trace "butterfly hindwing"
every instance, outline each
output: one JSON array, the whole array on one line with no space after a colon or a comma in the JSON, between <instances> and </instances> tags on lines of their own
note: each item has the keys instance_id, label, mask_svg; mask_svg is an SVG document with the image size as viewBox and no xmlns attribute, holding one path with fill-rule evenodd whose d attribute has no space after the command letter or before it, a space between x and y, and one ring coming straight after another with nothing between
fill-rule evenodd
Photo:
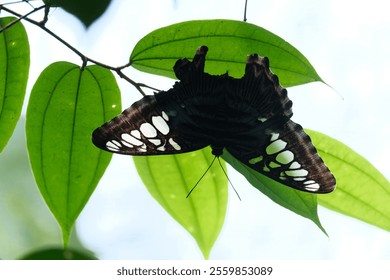
<instances>
[{"instance_id":1,"label":"butterfly hindwing","mask_svg":"<svg viewBox=\"0 0 390 280\"><path fill-rule=\"evenodd\" d=\"M104 150L111 152L130 155L157 155L183 153L196 150L207 146L198 143L183 139L180 135L180 130L177 129L177 122L174 121L175 118L180 118L175 111L176 116L169 116L169 111L165 111L157 104L155 96L149 95L136 102L115 118L98 128L93 132L92 139L93 143L98 147Z\"/></svg>"},{"instance_id":2,"label":"butterfly hindwing","mask_svg":"<svg viewBox=\"0 0 390 280\"><path fill-rule=\"evenodd\" d=\"M308 135L304 131L300 125L288 120L281 128L269 133L264 144L252 152L245 154L241 153L233 148L226 147L230 153L246 165L255 170L270 178L290 187L303 191L315 193L327 193L332 191L335 187L335 179L318 154Z\"/></svg>"}]
</instances>

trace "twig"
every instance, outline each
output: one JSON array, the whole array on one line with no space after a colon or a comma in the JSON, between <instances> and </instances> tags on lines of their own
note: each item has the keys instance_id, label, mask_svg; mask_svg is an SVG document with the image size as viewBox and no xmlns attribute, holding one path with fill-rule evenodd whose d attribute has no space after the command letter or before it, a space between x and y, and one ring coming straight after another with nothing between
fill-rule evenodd
<instances>
[{"instance_id":1,"label":"twig","mask_svg":"<svg viewBox=\"0 0 390 280\"><path fill-rule=\"evenodd\" d=\"M131 84L144 96L146 95L144 91L143 92L142 87L147 87L149 86L144 86L144 84L140 83L138 83L134 81L126 75L124 74L122 70L127 67L131 65L131 63L130 62L124 65L125 66L114 67L100 62L87 57L85 55L81 54L82 56L85 60L85 62L90 62L94 64L98 65L102 67L113 71L116 72L119 77L122 78Z\"/></svg>"},{"instance_id":2,"label":"twig","mask_svg":"<svg viewBox=\"0 0 390 280\"><path fill-rule=\"evenodd\" d=\"M45 26L42 22L38 22L27 17L23 17L23 19L22 16L16 12L5 7L2 7L5 11L12 14L27 21L32 24L37 26L42 29L50 35L59 41L67 47L74 52L83 59L85 56L75 48L68 43L56 34L49 29L45 27ZM43 6L39 7L41 8L45 8L47 6L45 5Z\"/></svg>"},{"instance_id":3,"label":"twig","mask_svg":"<svg viewBox=\"0 0 390 280\"><path fill-rule=\"evenodd\" d=\"M137 84L141 87L144 87L152 90L157 92L161 91L161 90L150 86L143 83L139 83Z\"/></svg>"},{"instance_id":4,"label":"twig","mask_svg":"<svg viewBox=\"0 0 390 280\"><path fill-rule=\"evenodd\" d=\"M46 6L44 12L44 17L42 21L41 22L42 25L45 25L46 24L48 20L48 16L50 11L50 7L48 6Z\"/></svg>"},{"instance_id":5,"label":"twig","mask_svg":"<svg viewBox=\"0 0 390 280\"><path fill-rule=\"evenodd\" d=\"M7 25L0 29L0 33L3 32L17 23L23 19L28 19L27 17L32 14L46 7L46 5L43 5L39 7L34 9L28 13L24 15L18 15L17 14L18 18L7 24ZM2 5L0 5L0 10L2 10L6 11L10 13L11 10ZM11 13L14 14L15 16L15 13Z\"/></svg>"},{"instance_id":6,"label":"twig","mask_svg":"<svg viewBox=\"0 0 390 280\"><path fill-rule=\"evenodd\" d=\"M55 33L49 29L45 25L47 18L48 10L46 5L41 6L37 8L25 15L22 15L0 4L0 10L2 9L7 12L19 18L18 19L8 24L0 30L1 32L7 29L11 26L23 19L32 24L40 28L64 45L72 51L82 59L82 70L88 62L98 65L102 67L116 72L118 76L124 79L131 84L144 96L146 95L142 89L143 87L159 91L159 90L141 83L136 82L123 73L123 69L131 65L130 62L122 66L118 67L114 67L100 62L93 59L89 58L67 42ZM45 16L43 21L39 22L28 18L28 16L37 11L44 8L45 8Z\"/></svg>"},{"instance_id":7,"label":"twig","mask_svg":"<svg viewBox=\"0 0 390 280\"><path fill-rule=\"evenodd\" d=\"M245 0L244 14L244 18L243 21L246 22L247 20L247 6L248 0Z\"/></svg>"}]
</instances>

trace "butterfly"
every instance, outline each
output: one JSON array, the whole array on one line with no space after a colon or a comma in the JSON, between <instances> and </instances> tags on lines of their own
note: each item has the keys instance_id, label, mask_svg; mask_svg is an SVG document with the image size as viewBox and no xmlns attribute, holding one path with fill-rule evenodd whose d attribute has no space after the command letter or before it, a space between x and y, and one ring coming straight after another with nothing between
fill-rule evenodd
<instances>
[{"instance_id":1,"label":"butterfly","mask_svg":"<svg viewBox=\"0 0 390 280\"><path fill-rule=\"evenodd\" d=\"M287 95L287 90L280 85L278 77L271 72L268 58L254 54L247 57L244 76L239 79L231 77L227 74L219 75L211 75L204 72L207 50L207 46L198 48L192 62L184 58L177 61L173 68L178 81L168 90L145 96L110 121L95 130L92 135L93 144L106 151L129 155L162 155L184 153L201 149L211 145L213 155L220 157L225 149L243 164L268 177L294 189L315 193L327 193L334 190L337 181L318 154L310 138L299 124L292 121L292 102Z\"/></svg>"}]
</instances>

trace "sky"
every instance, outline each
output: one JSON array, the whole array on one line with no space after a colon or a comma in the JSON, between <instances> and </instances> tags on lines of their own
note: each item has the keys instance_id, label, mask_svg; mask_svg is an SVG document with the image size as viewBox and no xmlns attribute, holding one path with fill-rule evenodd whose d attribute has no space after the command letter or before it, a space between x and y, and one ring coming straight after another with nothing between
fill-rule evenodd
<instances>
[{"instance_id":1,"label":"sky","mask_svg":"<svg viewBox=\"0 0 390 280\"><path fill-rule=\"evenodd\" d=\"M390 116L388 108L390 101L388 78L390 74L390 21L386 0L361 1L337 0L330 1L292 0L277 0L271 1L249 0L247 16L248 22L265 28L283 38L303 53L330 87L321 83L313 83L288 89L289 97L294 103L294 120L304 127L322 132L341 141L366 158L386 176L390 179L390 147L387 142L390 137ZM324 235L312 222L277 205L251 186L241 175L229 168L229 177L241 195L241 202L229 188L229 202L225 223L210 255L212 259L390 259L390 236L388 232L323 208L319 206L319 217L329 236ZM93 195L77 221L77 231L85 245L103 259L202 259L202 255L192 237L164 211L148 193L135 171L131 157L114 155L111 163ZM195 19L212 19L219 18L243 20L244 0L224 0L212 1L162 0L124 1L114 0L106 14L86 31L77 19L58 8L51 12L48 27L93 59L115 66L126 64L132 49L139 39L155 29L178 22ZM80 63L80 59L67 49L35 27L27 25L32 51L30 89L38 74L49 64L59 59ZM127 73L134 80L147 83L161 89L169 89L174 81L129 69ZM122 91L123 109L141 97L134 87L118 79Z\"/></svg>"}]
</instances>

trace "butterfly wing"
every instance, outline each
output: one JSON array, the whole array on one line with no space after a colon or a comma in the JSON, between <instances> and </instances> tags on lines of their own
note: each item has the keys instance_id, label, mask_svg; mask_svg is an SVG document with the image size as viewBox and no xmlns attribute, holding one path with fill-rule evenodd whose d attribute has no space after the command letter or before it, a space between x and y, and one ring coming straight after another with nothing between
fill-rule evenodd
<instances>
[{"instance_id":1,"label":"butterfly wing","mask_svg":"<svg viewBox=\"0 0 390 280\"><path fill-rule=\"evenodd\" d=\"M183 129L178 127L185 127L186 117L181 117L180 105L176 104L172 104L173 107L179 107L174 110L171 108L161 108L153 95L148 95L135 103L113 119L95 130L92 135L92 142L98 147L107 151L121 154L134 155L155 155L174 154L188 152L200 149L208 145L197 139L195 140L188 136L184 136Z\"/></svg>"},{"instance_id":2,"label":"butterfly wing","mask_svg":"<svg viewBox=\"0 0 390 280\"><path fill-rule=\"evenodd\" d=\"M287 96L287 91L280 86L277 76L270 71L268 59L253 55L249 56L244 77L240 79L233 79L227 75L213 76L203 72L207 47L199 47L192 62L185 59L178 60L174 67L175 73L181 82L175 84L173 88L165 92L160 92L153 96L146 96L119 115L93 132L93 142L97 147L112 152L131 155L157 155L183 153L200 149L211 144L213 154L220 156L224 147L234 156L247 166L283 184L299 190L316 193L329 193L335 188L335 179L318 154L309 137L299 125L290 120L292 113L292 103Z\"/></svg>"},{"instance_id":3,"label":"butterfly wing","mask_svg":"<svg viewBox=\"0 0 390 280\"><path fill-rule=\"evenodd\" d=\"M107 151L121 154L134 155L159 155L183 153L200 149L209 145L210 143L200 121L196 114L191 114L191 101L187 101L188 97L194 97L190 87L181 87L179 82L172 89L147 96L136 102L118 116L95 130L92 135L92 142L98 147ZM197 50L192 63L186 59L179 59L174 67L175 74L181 81L188 82L188 77L196 74L203 73L205 58L208 48L204 46Z\"/></svg>"},{"instance_id":4,"label":"butterfly wing","mask_svg":"<svg viewBox=\"0 0 390 280\"><path fill-rule=\"evenodd\" d=\"M255 150L239 150L232 147L226 147L229 152L244 164L270 178L290 187L303 191L315 193L327 193L334 190L336 182L334 177L318 154L308 135L306 134L301 126L289 120L284 125L265 136L263 143L259 144Z\"/></svg>"}]
</instances>

